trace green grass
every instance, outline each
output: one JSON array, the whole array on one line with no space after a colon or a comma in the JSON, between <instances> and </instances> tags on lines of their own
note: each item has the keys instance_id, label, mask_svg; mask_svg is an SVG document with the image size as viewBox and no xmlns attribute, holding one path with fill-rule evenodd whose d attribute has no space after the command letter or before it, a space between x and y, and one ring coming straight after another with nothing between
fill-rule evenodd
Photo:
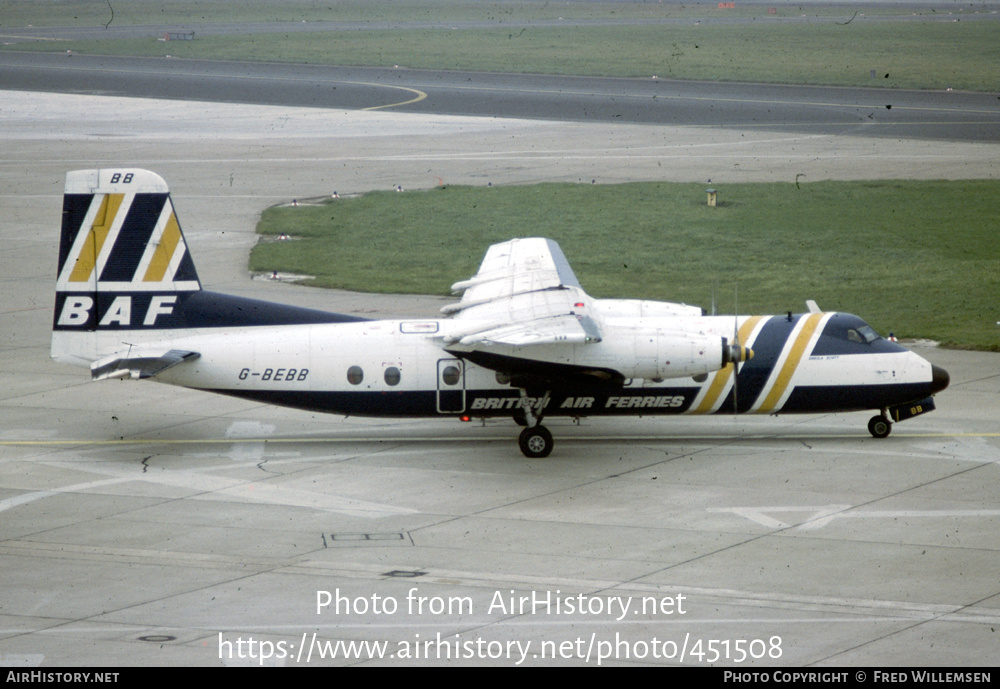
<instances>
[{"instance_id":1,"label":"green grass","mask_svg":"<svg viewBox=\"0 0 1000 689\"><path fill-rule=\"evenodd\" d=\"M887 11L873 6L856 6L866 17L851 19L845 7L809 6L808 12L823 17L819 22L785 24L768 19L763 5L726 13L713 4L679 5L653 3L548 3L411 0L391 3L369 2L228 3L208 2L124 3L115 14L115 23L178 23L189 26L222 22L281 21L300 23L321 20L398 23L399 28L216 36L203 35L190 42L145 39L19 43L7 48L111 54L371 66L399 66L430 69L642 77L910 88L948 88L990 91L1000 82L1000 19L912 22L875 21L870 15ZM34 11L42 25L57 13L40 13L37 8L66 5L61 16L70 25L102 26L110 17L106 3L35 3ZM683 18L678 24L625 24L594 26L571 23L575 20L645 20ZM30 23L24 3L6 3L4 27ZM721 17L759 15L756 20L731 25L715 21ZM456 28L412 28L412 22L455 22ZM803 8L782 6L782 15L803 13ZM566 26L530 24L562 18ZM461 28L468 21L484 23L476 28Z\"/></svg>"},{"instance_id":2,"label":"green grass","mask_svg":"<svg viewBox=\"0 0 1000 689\"><path fill-rule=\"evenodd\" d=\"M736 9L719 11L716 2L582 2L519 0L124 0L0 0L0 27L28 26L135 25L170 22L179 23L361 21L438 21L442 22L489 21L498 23L518 21L567 20L688 18L696 21L717 17L766 18L766 3L739 3ZM846 24L855 10L866 16L912 14L912 8L881 4L846 6L811 2L807 5L778 7L778 14L785 17L806 15L824 17ZM971 5L954 7L955 16L976 12L977 6Z\"/></svg>"},{"instance_id":3,"label":"green grass","mask_svg":"<svg viewBox=\"0 0 1000 689\"><path fill-rule=\"evenodd\" d=\"M563 17L570 19L612 17L624 14L646 18L669 16L697 16L705 11L677 5L658 6L645 3L591 3L461 0L132 0L109 3L114 9L113 17L108 0L0 0L0 26L52 26L112 24L133 25L168 22L183 23L361 21L508 21L514 19L548 20Z\"/></svg>"},{"instance_id":4,"label":"green grass","mask_svg":"<svg viewBox=\"0 0 1000 689\"><path fill-rule=\"evenodd\" d=\"M710 308L714 293L721 313L731 312L736 291L741 313L802 312L805 299L816 299L822 308L858 313L884 334L935 339L949 346L1000 351L1000 254L996 247L1000 221L994 209L1000 186L998 181L902 182L720 185L720 206L709 208L703 184L638 183L606 186L555 184L493 188L444 186L429 191L381 192L309 206L271 208L263 214L257 231L264 236L251 255L251 270L313 274L315 286L393 293L447 294L451 283L474 275L488 244L520 236L545 236L558 240L586 291L596 297L642 298L692 303ZM280 231L292 235L292 241L271 241Z\"/></svg>"}]
</instances>

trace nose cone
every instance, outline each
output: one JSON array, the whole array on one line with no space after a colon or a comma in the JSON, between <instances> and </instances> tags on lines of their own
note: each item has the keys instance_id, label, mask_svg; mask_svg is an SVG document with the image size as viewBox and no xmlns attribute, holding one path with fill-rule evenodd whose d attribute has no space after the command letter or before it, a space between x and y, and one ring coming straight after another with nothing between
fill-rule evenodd
<instances>
[{"instance_id":1,"label":"nose cone","mask_svg":"<svg viewBox=\"0 0 1000 689\"><path fill-rule=\"evenodd\" d=\"M931 395L947 388L950 383L950 377L947 371L940 367L935 365L931 365L932 371Z\"/></svg>"}]
</instances>

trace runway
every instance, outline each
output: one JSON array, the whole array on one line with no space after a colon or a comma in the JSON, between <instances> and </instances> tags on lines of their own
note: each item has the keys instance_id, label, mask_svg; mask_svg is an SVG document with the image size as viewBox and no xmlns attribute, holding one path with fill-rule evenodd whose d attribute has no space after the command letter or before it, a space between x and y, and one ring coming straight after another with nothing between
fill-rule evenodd
<instances>
[{"instance_id":1,"label":"runway","mask_svg":"<svg viewBox=\"0 0 1000 689\"><path fill-rule=\"evenodd\" d=\"M868 415L552 422L558 450L547 460L526 460L517 450L514 423L408 422L325 417L133 381L90 382L87 373L50 362L48 348L63 178L67 170L104 165L146 166L164 175L206 288L369 316L434 314L441 300L334 293L249 279L245 264L257 215L266 206L298 197L446 183L507 184L541 181L712 180L714 184L754 180L997 177L997 144L753 129L559 121L181 101L4 91L0 149L0 234L4 239L0 416L0 664L9 666L252 665L580 665L873 666L990 665L995 657L1000 585L997 579L1000 355L919 348L919 353L950 372L952 385L937 397L938 411L898 425L888 440L874 441L863 428Z\"/></svg>"}]
</instances>

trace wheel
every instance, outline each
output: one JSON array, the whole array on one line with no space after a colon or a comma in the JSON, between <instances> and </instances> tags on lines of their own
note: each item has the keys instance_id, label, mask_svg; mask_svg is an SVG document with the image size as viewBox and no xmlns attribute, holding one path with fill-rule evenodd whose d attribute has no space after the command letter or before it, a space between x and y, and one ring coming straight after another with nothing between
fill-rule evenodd
<instances>
[{"instance_id":1,"label":"wheel","mask_svg":"<svg viewBox=\"0 0 1000 689\"><path fill-rule=\"evenodd\" d=\"M883 416L878 415L871 418L868 423L868 429L874 438L885 438L890 434L892 426L891 422Z\"/></svg>"},{"instance_id":2,"label":"wheel","mask_svg":"<svg viewBox=\"0 0 1000 689\"><path fill-rule=\"evenodd\" d=\"M523 429L519 437L519 445L522 452L526 457L533 458L540 458L547 457L552 451L554 442L551 434L544 426L536 426Z\"/></svg>"},{"instance_id":3,"label":"wheel","mask_svg":"<svg viewBox=\"0 0 1000 689\"><path fill-rule=\"evenodd\" d=\"M513 416L513 419L516 424L523 427L527 427L528 424L526 415L523 410L516 410Z\"/></svg>"}]
</instances>

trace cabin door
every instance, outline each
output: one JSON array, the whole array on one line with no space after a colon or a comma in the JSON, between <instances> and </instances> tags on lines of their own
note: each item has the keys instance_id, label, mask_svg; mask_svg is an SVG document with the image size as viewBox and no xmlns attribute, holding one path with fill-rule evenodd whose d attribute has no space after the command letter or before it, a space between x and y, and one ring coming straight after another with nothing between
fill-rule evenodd
<instances>
[{"instance_id":1,"label":"cabin door","mask_svg":"<svg viewBox=\"0 0 1000 689\"><path fill-rule=\"evenodd\" d=\"M442 413L464 413L466 404L465 393L465 372L463 360L458 359L440 359L437 363L437 412Z\"/></svg>"}]
</instances>

